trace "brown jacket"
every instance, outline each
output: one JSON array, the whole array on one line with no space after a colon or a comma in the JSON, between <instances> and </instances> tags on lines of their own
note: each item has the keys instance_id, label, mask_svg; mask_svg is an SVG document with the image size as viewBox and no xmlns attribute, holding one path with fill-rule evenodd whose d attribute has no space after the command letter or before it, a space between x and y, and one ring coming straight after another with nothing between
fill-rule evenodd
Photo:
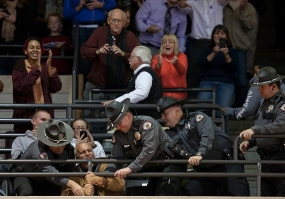
<instances>
[{"instance_id":1,"label":"brown jacket","mask_svg":"<svg viewBox=\"0 0 285 199\"><path fill-rule=\"evenodd\" d=\"M108 185L106 188L97 186L96 187L97 192L96 195L101 196L121 196L125 195L124 189L125 183L124 179L122 179L118 177L106 177L107 181L108 181ZM86 184L83 177L69 177L69 179L74 181L83 187ZM63 187L61 194L61 196L73 196L73 193L69 187ZM107 164L100 164L99 169L98 167L98 172L102 172L106 170Z\"/></svg>"}]
</instances>

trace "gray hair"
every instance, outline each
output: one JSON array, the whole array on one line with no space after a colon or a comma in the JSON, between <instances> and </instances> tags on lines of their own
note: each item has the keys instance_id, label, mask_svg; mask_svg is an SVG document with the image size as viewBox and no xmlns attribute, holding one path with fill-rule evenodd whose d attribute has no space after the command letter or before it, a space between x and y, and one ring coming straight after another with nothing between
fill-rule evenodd
<instances>
[{"instance_id":1,"label":"gray hair","mask_svg":"<svg viewBox=\"0 0 285 199\"><path fill-rule=\"evenodd\" d=\"M135 53L134 51L135 56L136 56L140 57L142 62L146 64L150 64L149 65L151 64L152 56L150 49L144 46L138 46L136 47L135 48Z\"/></svg>"},{"instance_id":2,"label":"gray hair","mask_svg":"<svg viewBox=\"0 0 285 199\"><path fill-rule=\"evenodd\" d=\"M110 18L112 11L116 10L120 10L123 14L123 19L126 19L126 13L122 10L117 8L115 9L114 9L108 12L108 18Z\"/></svg>"}]
</instances>

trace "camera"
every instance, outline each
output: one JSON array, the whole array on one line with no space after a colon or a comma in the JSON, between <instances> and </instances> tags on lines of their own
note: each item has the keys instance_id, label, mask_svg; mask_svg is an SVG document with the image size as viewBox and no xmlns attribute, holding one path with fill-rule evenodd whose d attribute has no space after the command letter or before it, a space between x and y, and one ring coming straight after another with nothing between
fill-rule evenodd
<instances>
[{"instance_id":1,"label":"camera","mask_svg":"<svg viewBox=\"0 0 285 199\"><path fill-rule=\"evenodd\" d=\"M85 4L88 4L94 1L90 0L85 0Z\"/></svg>"},{"instance_id":2,"label":"camera","mask_svg":"<svg viewBox=\"0 0 285 199\"><path fill-rule=\"evenodd\" d=\"M226 46L226 39L224 38L220 38L219 41L219 47L221 48L225 48Z\"/></svg>"},{"instance_id":3,"label":"camera","mask_svg":"<svg viewBox=\"0 0 285 199\"><path fill-rule=\"evenodd\" d=\"M1 9L1 12L3 12L7 14L8 15L10 15L9 11L6 9Z\"/></svg>"},{"instance_id":4,"label":"camera","mask_svg":"<svg viewBox=\"0 0 285 199\"><path fill-rule=\"evenodd\" d=\"M83 134L82 140L88 137L87 134L87 132L85 131L80 131L80 138Z\"/></svg>"}]
</instances>

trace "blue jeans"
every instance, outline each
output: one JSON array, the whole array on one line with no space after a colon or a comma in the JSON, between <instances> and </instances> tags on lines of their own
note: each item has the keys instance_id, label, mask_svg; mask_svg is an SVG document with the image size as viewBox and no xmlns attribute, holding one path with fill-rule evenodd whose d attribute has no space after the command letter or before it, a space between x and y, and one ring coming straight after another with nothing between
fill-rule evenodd
<instances>
[{"instance_id":1,"label":"blue jeans","mask_svg":"<svg viewBox=\"0 0 285 199\"><path fill-rule=\"evenodd\" d=\"M235 85L233 84L221 82L207 81L201 81L200 86L200 88L216 88L216 94L215 103L218 104L223 107L231 107L234 95L235 87ZM198 95L198 99L212 99L213 97L211 92L199 92ZM226 115L225 120L225 128L224 132L228 134L229 128L228 123L229 119ZM219 117L221 117L221 112L216 112L216 116Z\"/></svg>"},{"instance_id":2,"label":"blue jeans","mask_svg":"<svg viewBox=\"0 0 285 199\"><path fill-rule=\"evenodd\" d=\"M216 104L218 104L224 107L230 107L232 104L233 99L234 95L235 88L234 84L227 83L214 81L201 81L199 88L216 88L216 99L215 97ZM212 99L213 97L211 92L199 92L198 97L198 99Z\"/></svg>"},{"instance_id":3,"label":"blue jeans","mask_svg":"<svg viewBox=\"0 0 285 199\"><path fill-rule=\"evenodd\" d=\"M79 36L78 45L79 51L78 49L79 55L78 53L77 73L80 74L84 74L85 77L89 74L92 62L86 60L82 58L80 52L80 48L84 45L91 35L96 28L79 28ZM75 27L73 27L72 32L72 36L73 44L75 44Z\"/></svg>"}]
</instances>

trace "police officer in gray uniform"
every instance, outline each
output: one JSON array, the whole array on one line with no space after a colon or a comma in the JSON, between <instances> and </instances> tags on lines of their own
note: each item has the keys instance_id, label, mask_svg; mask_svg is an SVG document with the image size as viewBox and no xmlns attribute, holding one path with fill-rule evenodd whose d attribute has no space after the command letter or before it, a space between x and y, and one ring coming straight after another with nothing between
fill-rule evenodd
<instances>
[{"instance_id":1,"label":"police officer in gray uniform","mask_svg":"<svg viewBox=\"0 0 285 199\"><path fill-rule=\"evenodd\" d=\"M197 168L197 172L216 172L229 173L238 172L243 173L244 169L243 165L234 165L230 164L226 165L219 164L213 165L200 165L200 161L203 159L214 160L222 160L231 159L232 155L232 143L227 134L221 131L207 115L201 112L193 112L188 116L184 114L181 107L185 104L186 100L180 100L170 97L162 97L157 104L157 111L161 113L162 119L166 126L171 127L165 132L184 149L194 155L189 158L188 162ZM191 178L184 192L184 195L199 196L211 196L218 195L218 188L223 188L223 195L244 196L249 196L249 186L246 178L228 177L230 178Z\"/></svg>"},{"instance_id":2,"label":"police officer in gray uniform","mask_svg":"<svg viewBox=\"0 0 285 199\"><path fill-rule=\"evenodd\" d=\"M251 115L256 114L260 106L263 104L264 100L260 94L257 86L251 86L247 94L246 100L243 105L243 107L234 108L230 107L224 107L222 110L223 114L226 116L231 116L238 120L240 119L245 118ZM255 74L262 68L267 66L265 65L261 66L260 64L259 66L255 66ZM256 83L257 81L256 77L254 77L250 80L250 84ZM285 84L280 81L280 85L282 90L285 91Z\"/></svg>"},{"instance_id":3,"label":"police officer in gray uniform","mask_svg":"<svg viewBox=\"0 0 285 199\"><path fill-rule=\"evenodd\" d=\"M37 130L37 134L39 139L30 144L29 146L21 157L21 159L50 160L60 159L61 160L74 159L74 148L69 144L73 137L74 133L71 127L67 124L63 122L56 120L50 120L43 123L39 126ZM16 191L17 195L39 195L43 196L48 195L60 195L61 187L66 186L70 187L74 195L80 196L83 195L83 191L80 185L66 177L27 177L18 177L14 179L14 187ZM72 172L73 164L32 164L21 164L23 172L49 172L53 173L64 172Z\"/></svg>"},{"instance_id":4,"label":"police officer in gray uniform","mask_svg":"<svg viewBox=\"0 0 285 199\"><path fill-rule=\"evenodd\" d=\"M248 149L256 145L258 147L257 152L262 160L285 160L284 139L274 138L252 138L251 135L265 135L284 134L285 130L285 96L280 89L280 80L284 78L285 76L279 76L274 68L270 67L263 67L257 74L257 82L251 86L259 86L259 91L264 100L256 116L255 122L255 126L241 132L239 137L246 139L240 144L240 149L243 153ZM261 196L285 196L285 178L262 178L261 185ZM285 164L279 165L262 164L262 173L285 173Z\"/></svg>"},{"instance_id":5,"label":"police officer in gray uniform","mask_svg":"<svg viewBox=\"0 0 285 199\"><path fill-rule=\"evenodd\" d=\"M126 167L122 169L122 165L116 165L116 168L111 168L111 163L106 170L115 172L114 176L117 176L121 178L125 178L129 174L133 172L137 172L143 168L148 161L160 158L163 159L178 158L182 159L184 157L178 154L182 152L187 159L189 155L186 151L181 151L174 141L166 134L159 123L151 117L147 116L138 116L134 117L128 109L130 101L131 99L127 98L121 102L113 101L108 104L105 108L105 112L108 122L109 120L108 131L116 127L117 129L114 133L112 140L113 147L112 150L112 158L117 159L136 159ZM156 195L177 195L179 190L182 179L175 177L164 177L160 182L156 190ZM186 164L181 164L173 165L165 164L163 167L163 172L186 172Z\"/></svg>"}]
</instances>

